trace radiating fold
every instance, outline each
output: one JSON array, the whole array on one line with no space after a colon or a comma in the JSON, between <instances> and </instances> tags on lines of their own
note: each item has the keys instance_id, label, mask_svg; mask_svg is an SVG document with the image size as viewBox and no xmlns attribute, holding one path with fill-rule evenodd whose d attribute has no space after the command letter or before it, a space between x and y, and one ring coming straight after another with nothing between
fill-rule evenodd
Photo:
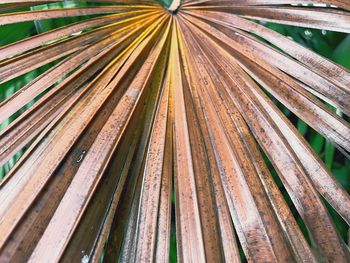
<instances>
[{"instance_id":1,"label":"radiating fold","mask_svg":"<svg viewBox=\"0 0 350 263\"><path fill-rule=\"evenodd\" d=\"M0 0L0 28L11 24L68 17L81 17L78 21L0 47L0 84L5 85L46 66L47 70L26 82L19 90L0 103L0 123L11 122L0 133L0 165L6 165L23 148L24 153L0 184L0 262L168 262L175 248L171 240L175 239L178 262L240 262L244 260L261 262L346 262L350 260L349 248L339 234L327 208L328 203L350 225L350 196L312 148L273 101L280 103L331 143L345 151L350 151L350 125L348 121L350 102L350 71L264 26L256 20L345 32L349 32L350 4L344 0L226 0L222 1L210 0L183 1L177 10L169 10L152 1L99 0L72 8L51 8L29 11L29 7L61 1L23 0ZM269 172L266 157L274 168ZM330 104L338 111L330 110Z\"/></svg>"}]
</instances>

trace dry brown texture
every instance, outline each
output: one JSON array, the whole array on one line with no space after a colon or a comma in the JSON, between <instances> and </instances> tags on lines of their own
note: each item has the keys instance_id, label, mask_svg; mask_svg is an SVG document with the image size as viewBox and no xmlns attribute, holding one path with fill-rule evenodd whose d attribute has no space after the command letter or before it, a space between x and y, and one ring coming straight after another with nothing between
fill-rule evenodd
<instances>
[{"instance_id":1,"label":"dry brown texture","mask_svg":"<svg viewBox=\"0 0 350 263\"><path fill-rule=\"evenodd\" d=\"M30 147L0 184L0 262L78 262L85 258L98 263L102 255L103 262L169 262L172 213L172 189L175 195L174 214L176 225L178 258L180 262L240 262L237 239L249 262L349 262L349 249L339 235L320 195L350 224L350 197L294 127L256 83L260 85L301 119L339 148L350 152L350 124L327 107L323 101L350 115L350 72L336 64L247 18L346 32L350 32L350 4L346 1L300 0L184 1L175 15L149 1L100 0L105 6L15 12L15 6L24 7L53 1L0 0L0 25L42 19L99 14L100 16L37 35L0 48L0 83L5 82L57 59L63 60L36 78L0 104L0 122L5 121L29 102L46 91L35 103L0 133L0 165L4 164L25 145ZM298 212L310 232L313 244L308 244L265 163L260 148L272 163ZM307 3L334 5L340 8L293 5ZM128 5L112 6L113 2Z\"/></svg>"}]
</instances>

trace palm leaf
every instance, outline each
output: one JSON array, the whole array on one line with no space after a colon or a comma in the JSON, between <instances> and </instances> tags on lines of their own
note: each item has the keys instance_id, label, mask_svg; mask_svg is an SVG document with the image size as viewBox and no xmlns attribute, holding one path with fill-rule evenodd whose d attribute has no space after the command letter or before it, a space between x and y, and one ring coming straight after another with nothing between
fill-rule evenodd
<instances>
[{"instance_id":1,"label":"palm leaf","mask_svg":"<svg viewBox=\"0 0 350 263\"><path fill-rule=\"evenodd\" d=\"M350 126L347 119L350 113L350 72L345 68L315 53L256 21L270 22L350 33L350 4L344 0L282 0L217 1L213 0L173 1L167 9L153 1L137 1L101 0L74 7L56 6L54 1L0 0L0 30L12 24L70 17L82 17L77 21L0 47L0 83L9 83L46 65L51 66L0 103L0 123L11 123L0 131L0 165L6 165L20 150L26 150L0 184L0 262L62 262L169 261L170 241L173 234L172 221L176 221L177 256L180 262L240 262L240 248L248 261L265 261L346 262L350 260L349 248L341 237L327 209L328 204L349 224L350 220L350 196L303 137L276 105L275 99L326 139L348 158L350 150ZM308 230L303 232L295 217L299 215ZM271 162L278 178L274 177L263 156ZM48 8L31 8L43 4ZM279 179L284 187L278 188Z\"/></svg>"}]
</instances>

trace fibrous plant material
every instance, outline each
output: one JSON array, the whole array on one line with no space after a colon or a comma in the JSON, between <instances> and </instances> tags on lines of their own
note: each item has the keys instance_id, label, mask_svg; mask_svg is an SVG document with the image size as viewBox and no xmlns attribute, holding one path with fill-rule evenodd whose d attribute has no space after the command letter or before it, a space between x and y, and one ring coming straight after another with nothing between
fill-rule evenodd
<instances>
[{"instance_id":1,"label":"fibrous plant material","mask_svg":"<svg viewBox=\"0 0 350 263\"><path fill-rule=\"evenodd\" d=\"M350 71L266 27L257 20L350 33L350 3L346 0L221 0L173 1L168 10L156 2L148 1L94 0L89 6L50 8L56 0L0 0L0 28L13 23L80 16L86 19L29 37L0 48L0 83L4 83L52 62L51 67L0 103L0 124L27 106L17 118L0 132L0 165L4 165L23 148L28 149L0 184L0 262L142 262L168 262L172 220L176 222L177 255L180 262L239 262L241 247L247 260L257 262L350 262L349 248L339 234L326 207L327 202L349 225L350 221L350 197L306 141L270 98L273 97L334 145L346 156L350 151L350 124L329 107L333 107L344 116L350 114ZM307 229L307 238L302 232L264 160L264 154L269 159ZM48 9L25 9L46 4Z\"/></svg>"}]
</instances>

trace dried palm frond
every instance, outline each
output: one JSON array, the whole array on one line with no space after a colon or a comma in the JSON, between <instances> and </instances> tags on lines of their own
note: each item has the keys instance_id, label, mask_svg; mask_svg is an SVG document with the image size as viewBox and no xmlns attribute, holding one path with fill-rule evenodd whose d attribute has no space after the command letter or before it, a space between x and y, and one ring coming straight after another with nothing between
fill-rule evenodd
<instances>
[{"instance_id":1,"label":"dried palm frond","mask_svg":"<svg viewBox=\"0 0 350 263\"><path fill-rule=\"evenodd\" d=\"M0 104L0 124L21 110L22 114L0 132L0 165L4 165L21 149L28 148L0 184L0 262L96 262L100 260L107 262L168 262L172 219L176 221L177 254L180 262L240 262L240 245L248 261L265 262L306 261L350 262L349 249L337 231L325 204L330 204L346 222L350 224L350 197L294 126L273 102L268 93L348 156L350 149L350 124L326 105L331 105L346 115L350 116L350 75L349 71L255 21L266 21L304 27L350 33L350 2L345 0L205 0L173 2L168 10L153 1L96 0L88 6L37 10L24 8L59 1L55 0L0 0L0 25L77 16L89 16L83 20L23 39L0 48L0 84L53 62L57 62ZM264 160L264 154L269 159L307 229L309 241L303 234ZM172 213L172 194L174 190L175 209Z\"/></svg>"}]
</instances>

